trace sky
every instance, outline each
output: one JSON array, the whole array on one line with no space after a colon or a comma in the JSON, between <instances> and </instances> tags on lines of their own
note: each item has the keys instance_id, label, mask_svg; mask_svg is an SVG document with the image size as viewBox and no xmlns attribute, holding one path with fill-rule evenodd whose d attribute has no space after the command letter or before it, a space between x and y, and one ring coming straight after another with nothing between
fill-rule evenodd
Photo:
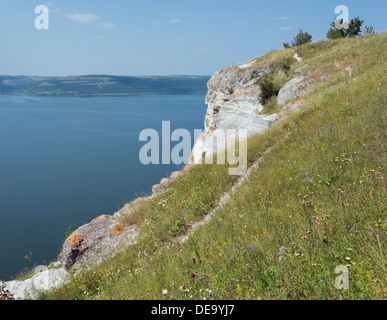
<instances>
[{"instance_id":1,"label":"sky","mask_svg":"<svg viewBox=\"0 0 387 320\"><path fill-rule=\"evenodd\" d=\"M387 30L387 0L366 1L362 0L345 1L337 0L312 1L308 0L147 0L55 0L48 2L41 0L0 0L0 75L58 76L92 74L105 74L134 76L157 75L212 75L215 71L233 64L241 64L264 54L273 49L281 49L284 42L290 42L300 29L312 35L314 41L326 38L330 23L339 15L334 13L337 5L344 5L348 6L350 19L358 16L365 21L363 25L372 25L378 32ZM49 9L49 30L39 30L35 28L35 20L39 14L34 13L37 5L46 5Z\"/></svg>"}]
</instances>

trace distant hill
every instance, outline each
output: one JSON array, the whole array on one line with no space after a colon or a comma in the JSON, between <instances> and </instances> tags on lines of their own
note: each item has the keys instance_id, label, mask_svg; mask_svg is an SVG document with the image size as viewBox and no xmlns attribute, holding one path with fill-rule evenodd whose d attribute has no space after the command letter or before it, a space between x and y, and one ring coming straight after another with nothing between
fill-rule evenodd
<instances>
[{"instance_id":1,"label":"distant hill","mask_svg":"<svg viewBox=\"0 0 387 320\"><path fill-rule=\"evenodd\" d=\"M211 76L148 76L140 77L122 76L100 75L86 75L84 76L46 77L20 76L0 76L0 94L19 94L35 96L116 96L139 95L166 94L205 94L207 91L207 82Z\"/></svg>"}]
</instances>

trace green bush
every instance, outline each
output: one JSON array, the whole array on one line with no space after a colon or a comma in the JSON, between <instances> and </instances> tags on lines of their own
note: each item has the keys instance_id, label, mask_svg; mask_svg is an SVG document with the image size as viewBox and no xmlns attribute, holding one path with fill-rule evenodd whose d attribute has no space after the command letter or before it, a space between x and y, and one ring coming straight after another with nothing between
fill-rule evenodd
<instances>
[{"instance_id":1,"label":"green bush","mask_svg":"<svg viewBox=\"0 0 387 320\"><path fill-rule=\"evenodd\" d=\"M267 78L258 85L261 87L260 100L263 105L265 105L269 99L273 96L277 95L279 91L275 86L272 79L271 78Z\"/></svg>"},{"instance_id":2,"label":"green bush","mask_svg":"<svg viewBox=\"0 0 387 320\"><path fill-rule=\"evenodd\" d=\"M284 71L287 76L288 74L289 70L290 72L292 60L291 58L288 58L284 59L281 63L281 67Z\"/></svg>"},{"instance_id":3,"label":"green bush","mask_svg":"<svg viewBox=\"0 0 387 320\"><path fill-rule=\"evenodd\" d=\"M328 31L327 36L328 39L331 40L343 38L355 37L361 33L361 27L364 22L364 21L359 19L359 17L355 17L357 18L351 20L348 26L348 29L337 29L335 25L335 21L334 20L331 24L331 29ZM343 19L341 19L339 23L343 24Z\"/></svg>"},{"instance_id":4,"label":"green bush","mask_svg":"<svg viewBox=\"0 0 387 320\"><path fill-rule=\"evenodd\" d=\"M376 33L376 31L375 31L373 26L365 26L364 31L364 35L367 36L375 35Z\"/></svg>"},{"instance_id":5,"label":"green bush","mask_svg":"<svg viewBox=\"0 0 387 320\"><path fill-rule=\"evenodd\" d=\"M310 43L312 40L312 36L306 32L303 32L301 29L294 39L292 43L293 46L298 46L303 44Z\"/></svg>"}]
</instances>

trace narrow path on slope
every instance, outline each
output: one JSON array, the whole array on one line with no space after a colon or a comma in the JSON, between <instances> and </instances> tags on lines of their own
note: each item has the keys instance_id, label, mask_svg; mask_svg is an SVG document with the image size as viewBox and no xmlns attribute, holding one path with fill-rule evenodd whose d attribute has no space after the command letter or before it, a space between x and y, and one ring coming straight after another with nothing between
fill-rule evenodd
<instances>
[{"instance_id":1,"label":"narrow path on slope","mask_svg":"<svg viewBox=\"0 0 387 320\"><path fill-rule=\"evenodd\" d=\"M230 202L233 195L236 194L242 185L248 181L250 177L254 170L258 168L263 161L266 155L272 151L278 144L284 142L288 137L290 133L287 133L286 136L272 146L265 150L263 154L250 166L244 175L239 177L235 184L234 184L230 190L222 194L219 200L218 205L214 208L201 220L191 224L190 230L185 235L178 237L174 239L174 243L178 244L179 243L181 244L188 240L191 235L198 229L207 223Z\"/></svg>"}]
</instances>

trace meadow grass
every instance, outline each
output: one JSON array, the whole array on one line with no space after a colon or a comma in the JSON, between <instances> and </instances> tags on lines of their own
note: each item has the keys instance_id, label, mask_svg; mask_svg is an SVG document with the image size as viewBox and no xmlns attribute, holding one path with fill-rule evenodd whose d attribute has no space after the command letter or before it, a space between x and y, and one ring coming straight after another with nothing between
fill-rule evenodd
<instances>
[{"instance_id":1,"label":"meadow grass","mask_svg":"<svg viewBox=\"0 0 387 320\"><path fill-rule=\"evenodd\" d=\"M373 36L308 44L296 49L310 67L313 77L329 73L329 77L307 95L305 107L248 141L248 161L250 165L260 158L261 162L248 179L231 198L230 202L207 223L195 232L182 245L172 240L188 232L192 223L201 219L218 204L219 197L231 188L237 178L228 175L227 165L198 165L171 183L167 191L138 207L132 215L122 219L121 224L138 224L140 232L137 243L120 254L72 279L68 285L41 297L45 299L307 299L387 299L387 220L385 171L386 167L387 115L386 45L387 35L383 33ZM335 268L341 265L349 267L350 290L335 289ZM289 49L272 52L256 61L273 63L289 56ZM343 68L351 66L352 78Z\"/></svg>"}]
</instances>

